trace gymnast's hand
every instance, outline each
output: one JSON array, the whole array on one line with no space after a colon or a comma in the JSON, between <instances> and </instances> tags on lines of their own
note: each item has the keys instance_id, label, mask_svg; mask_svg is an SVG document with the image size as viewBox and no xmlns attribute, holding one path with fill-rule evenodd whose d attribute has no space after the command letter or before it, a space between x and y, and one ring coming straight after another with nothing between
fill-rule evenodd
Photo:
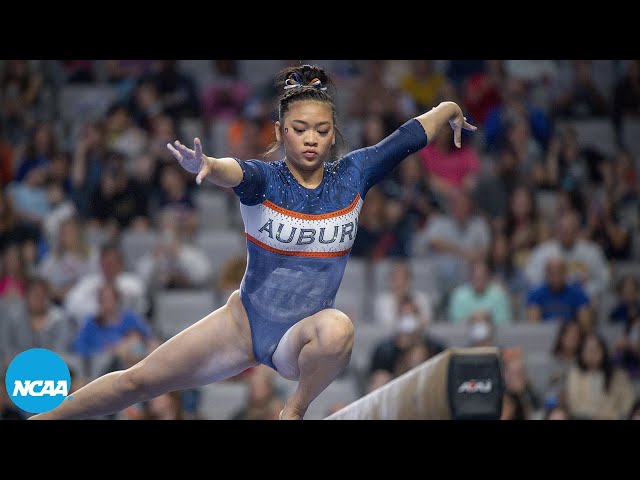
<instances>
[{"instance_id":1,"label":"gymnast's hand","mask_svg":"<svg viewBox=\"0 0 640 480\"><path fill-rule=\"evenodd\" d=\"M466 117L463 116L463 113L459 106L456 105L457 109L457 113L456 113L449 119L449 123L454 132L454 143L456 147L461 148L461 135L462 129L473 131L477 130L477 127L472 125L468 123Z\"/></svg>"},{"instance_id":2,"label":"gymnast's hand","mask_svg":"<svg viewBox=\"0 0 640 480\"><path fill-rule=\"evenodd\" d=\"M192 150L188 148L177 140L174 142L175 146L167 143L167 147L185 170L191 173L198 173L196 181L199 185L203 178L210 173L209 158L202 153L202 148L200 139L196 137L194 141L194 149Z\"/></svg>"}]
</instances>

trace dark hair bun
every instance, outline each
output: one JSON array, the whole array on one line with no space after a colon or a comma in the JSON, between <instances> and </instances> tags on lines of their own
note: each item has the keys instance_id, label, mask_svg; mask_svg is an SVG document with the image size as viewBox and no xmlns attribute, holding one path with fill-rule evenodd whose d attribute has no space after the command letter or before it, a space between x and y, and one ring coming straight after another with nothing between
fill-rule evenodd
<instances>
[{"instance_id":1,"label":"dark hair bun","mask_svg":"<svg viewBox=\"0 0 640 480\"><path fill-rule=\"evenodd\" d=\"M317 65L305 64L286 68L279 73L277 77L276 86L277 90L283 90L289 84L299 83L303 87L309 86L319 89L326 89L327 86L332 83L330 78L326 71L321 67ZM319 82L313 82L317 79Z\"/></svg>"}]
</instances>

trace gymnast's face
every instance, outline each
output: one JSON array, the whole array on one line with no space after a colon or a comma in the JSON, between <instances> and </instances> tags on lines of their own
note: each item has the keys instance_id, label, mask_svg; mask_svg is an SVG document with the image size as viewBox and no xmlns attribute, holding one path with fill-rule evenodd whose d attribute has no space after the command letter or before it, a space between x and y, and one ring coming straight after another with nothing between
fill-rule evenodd
<instances>
[{"instance_id":1,"label":"gymnast's face","mask_svg":"<svg viewBox=\"0 0 640 480\"><path fill-rule=\"evenodd\" d=\"M276 122L276 138L282 142L285 148L287 160L297 169L308 171L313 171L321 167L329 155L330 149L335 143L335 131L331 106L326 103L314 100L303 100L291 104L282 121Z\"/></svg>"}]
</instances>

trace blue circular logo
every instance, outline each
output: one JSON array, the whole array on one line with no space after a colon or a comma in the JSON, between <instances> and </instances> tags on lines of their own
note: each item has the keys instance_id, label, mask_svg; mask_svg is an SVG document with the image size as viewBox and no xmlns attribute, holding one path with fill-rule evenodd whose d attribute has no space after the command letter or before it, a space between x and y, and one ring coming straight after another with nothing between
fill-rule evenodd
<instances>
[{"instance_id":1,"label":"blue circular logo","mask_svg":"<svg viewBox=\"0 0 640 480\"><path fill-rule=\"evenodd\" d=\"M6 373L6 388L10 398L18 407L27 412L34 413L41 413L49 411L55 408L63 402L67 396L70 386L70 371L64 360L54 352L46 349L34 348L23 352L16 356L10 364Z\"/></svg>"}]
</instances>

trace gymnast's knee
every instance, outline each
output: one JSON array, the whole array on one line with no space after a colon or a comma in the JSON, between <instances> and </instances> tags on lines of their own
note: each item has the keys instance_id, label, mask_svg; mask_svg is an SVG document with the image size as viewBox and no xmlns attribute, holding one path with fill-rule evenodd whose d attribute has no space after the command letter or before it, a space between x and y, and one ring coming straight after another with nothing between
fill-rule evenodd
<instances>
[{"instance_id":1,"label":"gymnast's knee","mask_svg":"<svg viewBox=\"0 0 640 480\"><path fill-rule=\"evenodd\" d=\"M337 356L350 356L353 345L354 337L354 330L352 321L346 314L338 310L332 309L325 311L325 317L318 323L316 332L318 341L323 349L328 355Z\"/></svg>"}]
</instances>

